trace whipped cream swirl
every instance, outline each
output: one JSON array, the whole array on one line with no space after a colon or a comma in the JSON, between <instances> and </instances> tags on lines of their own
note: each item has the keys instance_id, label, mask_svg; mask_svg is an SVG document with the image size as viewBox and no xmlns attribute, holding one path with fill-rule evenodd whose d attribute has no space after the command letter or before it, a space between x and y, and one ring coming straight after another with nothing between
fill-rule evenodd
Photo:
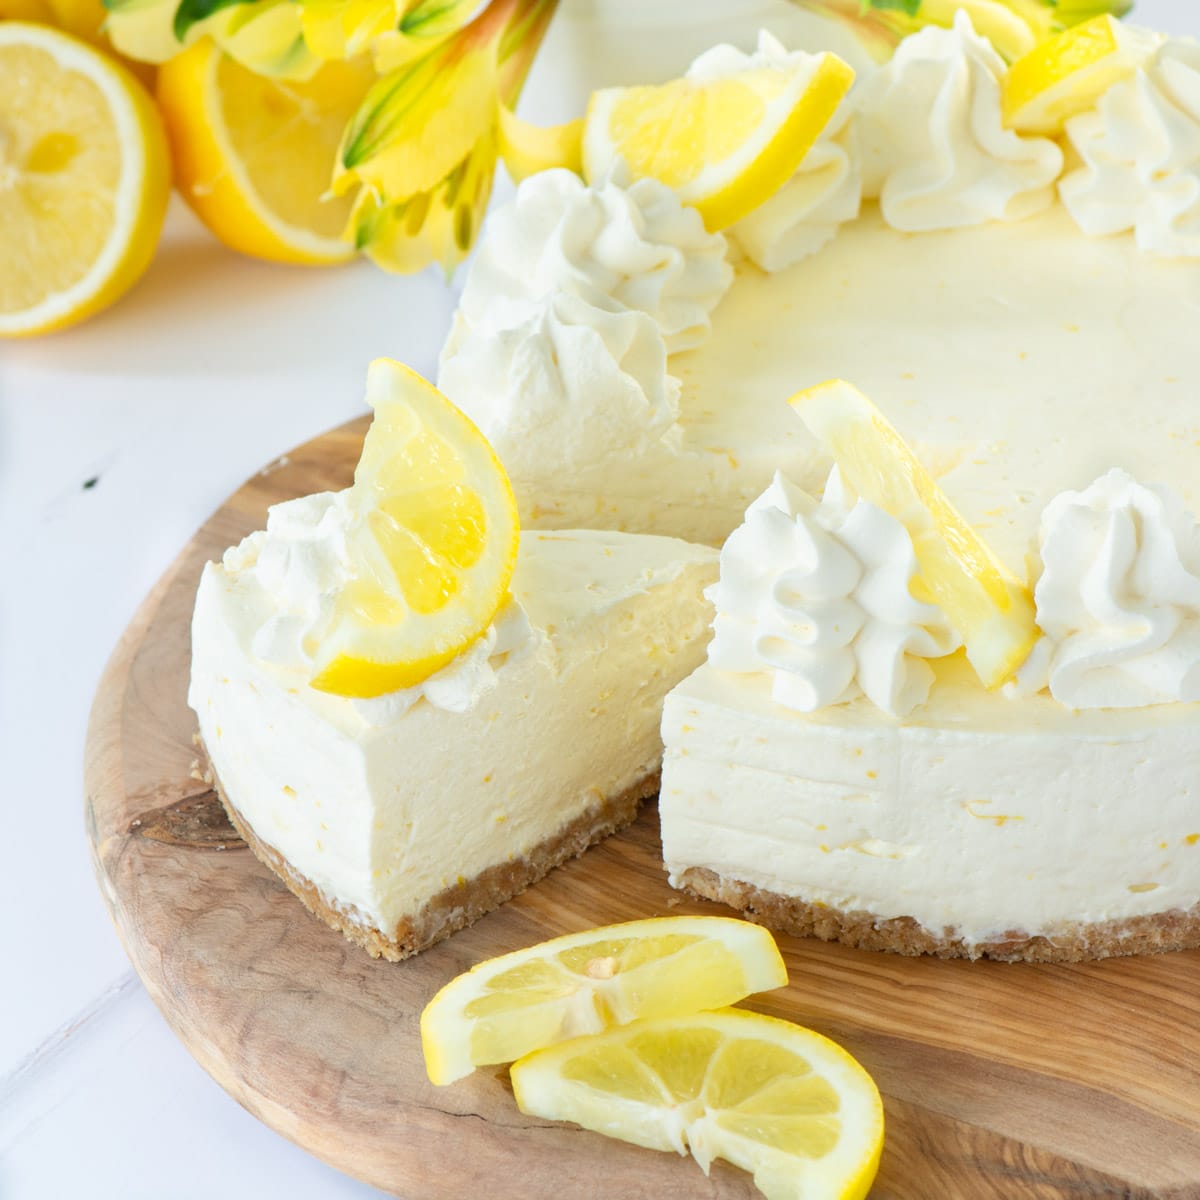
<instances>
[{"instance_id":1,"label":"whipped cream swirl","mask_svg":"<svg viewBox=\"0 0 1200 1200\"><path fill-rule=\"evenodd\" d=\"M495 309L560 292L572 293L600 309L625 308L646 313L654 320L671 353L695 347L709 335L711 313L733 280L723 235L708 233L698 212L681 204L674 191L654 179L641 179L624 188L611 179L590 187L569 170L557 169L535 174L521 183L512 202L498 209L489 219L487 234L470 269L459 308L469 325L496 321Z\"/></svg>"},{"instance_id":2,"label":"whipped cream swirl","mask_svg":"<svg viewBox=\"0 0 1200 1200\"><path fill-rule=\"evenodd\" d=\"M1180 39L1164 44L1147 68L1114 85L1102 96L1096 109L1069 120L1066 132L1083 165L1065 176L1058 187L1063 203L1085 235L1102 236L1133 230L1138 249L1170 257L1200 257L1200 45Z\"/></svg>"},{"instance_id":3,"label":"whipped cream swirl","mask_svg":"<svg viewBox=\"0 0 1200 1200\"><path fill-rule=\"evenodd\" d=\"M977 35L968 15L960 9L951 30L930 26L902 41L892 58L864 88L859 128L864 160L864 195L878 197L885 222L898 230L916 232L971 226L994 220L1014 221L1028 217L1052 204L1054 183L1063 167L1062 151L1051 139L1021 136L1003 127L1001 112L1001 81L1006 65L988 41Z\"/></svg>"},{"instance_id":4,"label":"whipped cream swirl","mask_svg":"<svg viewBox=\"0 0 1200 1200\"><path fill-rule=\"evenodd\" d=\"M909 586L918 569L911 539L903 525L879 508L855 497L834 467L820 504L777 472L772 485L748 508L744 523L730 535L721 552L719 582L706 593L717 609L709 659L716 668L739 673L771 672L773 698L782 705L804 712L849 701L862 694L892 716L901 717L926 700L934 674L925 659L951 654L960 643L938 608L914 599Z\"/></svg>"},{"instance_id":5,"label":"whipped cream swirl","mask_svg":"<svg viewBox=\"0 0 1200 1200\"><path fill-rule=\"evenodd\" d=\"M266 615L252 635L250 650L260 660L285 668L311 671L315 649L332 620L335 594L353 570L347 541L352 519L348 490L308 495L271 507L265 529L254 533L224 553L224 570L251 578L259 587ZM465 713L496 685L496 669L506 656L527 646L533 635L521 607L510 600L487 632L461 655L418 685L383 696L349 701L368 724L385 724L423 699L442 710Z\"/></svg>"},{"instance_id":6,"label":"whipped cream swirl","mask_svg":"<svg viewBox=\"0 0 1200 1200\"><path fill-rule=\"evenodd\" d=\"M725 232L732 242L761 269L777 272L817 252L834 237L842 224L858 216L862 194L862 175L857 132L850 118L856 105L853 97L848 95L791 178L773 196ZM699 82L720 79L745 70L767 68L791 70L808 63L814 70L821 56L789 51L772 35L763 29L759 34L756 52L747 54L728 44L715 46L695 60L686 74Z\"/></svg>"},{"instance_id":7,"label":"whipped cream swirl","mask_svg":"<svg viewBox=\"0 0 1200 1200\"><path fill-rule=\"evenodd\" d=\"M1142 485L1123 470L1112 470L1082 491L1063 492L1046 507L1041 524L1042 573L1035 589L1038 624L1045 634L1019 676L1019 691L1033 691L1047 685L1056 701L1076 709L1134 707L1159 703L1200 701L1200 528L1175 495L1163 487Z\"/></svg>"},{"instance_id":8,"label":"whipped cream swirl","mask_svg":"<svg viewBox=\"0 0 1200 1200\"><path fill-rule=\"evenodd\" d=\"M554 470L580 470L679 435L679 382L667 374L666 347L651 317L639 311L599 307L569 292L559 292L495 309L476 326L458 314L442 355L438 387L477 423L515 477L540 477L551 463Z\"/></svg>"}]
</instances>

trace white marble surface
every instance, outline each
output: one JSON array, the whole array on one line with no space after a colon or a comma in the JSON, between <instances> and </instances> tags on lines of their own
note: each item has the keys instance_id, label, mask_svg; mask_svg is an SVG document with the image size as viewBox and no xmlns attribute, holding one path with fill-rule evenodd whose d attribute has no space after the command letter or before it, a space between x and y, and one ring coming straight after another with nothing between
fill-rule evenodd
<instances>
[{"instance_id":1,"label":"white marble surface","mask_svg":"<svg viewBox=\"0 0 1200 1200\"><path fill-rule=\"evenodd\" d=\"M252 263L220 248L178 204L158 257L143 284L117 308L78 330L29 344L0 344L0 759L6 769L5 824L0 846L0 962L6 963L0 1024L0 1199L51 1200L80 1195L128 1200L288 1196L295 1200L378 1195L328 1168L256 1122L220 1090L181 1049L132 974L93 883L81 821L82 750L91 697L104 663L139 601L197 526L240 482L279 452L359 412L365 362L386 352L430 373L450 316L453 297L434 273L399 281L362 265L322 273ZM1141 21L1178 32L1200 33L1195 0L1142 0ZM553 94L559 70L548 66L530 82L536 98ZM563 25L559 42L578 28Z\"/></svg>"}]
</instances>

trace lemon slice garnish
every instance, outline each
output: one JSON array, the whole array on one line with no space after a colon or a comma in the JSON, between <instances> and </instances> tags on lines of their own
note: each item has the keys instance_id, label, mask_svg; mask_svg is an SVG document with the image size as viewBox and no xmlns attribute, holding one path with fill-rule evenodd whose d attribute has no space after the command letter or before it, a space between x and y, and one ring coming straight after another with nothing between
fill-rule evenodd
<instances>
[{"instance_id":1,"label":"lemon slice garnish","mask_svg":"<svg viewBox=\"0 0 1200 1200\"><path fill-rule=\"evenodd\" d=\"M676 79L663 85L604 89L594 93L589 104L583 138L584 175L593 182L607 175L620 159L634 178L652 176L677 191L681 201L700 210L709 231L726 228L769 199L789 179L835 113L854 80L854 71L838 57L825 52L786 67L756 67L711 80Z\"/></svg>"},{"instance_id":2,"label":"lemon slice garnish","mask_svg":"<svg viewBox=\"0 0 1200 1200\"><path fill-rule=\"evenodd\" d=\"M8 20L0 24L0 252L0 335L25 337L74 324L109 305L133 285L148 266L157 244L170 190L169 157L162 127L148 93L123 67L73 37L43 26Z\"/></svg>"},{"instance_id":3,"label":"lemon slice garnish","mask_svg":"<svg viewBox=\"0 0 1200 1200\"><path fill-rule=\"evenodd\" d=\"M427 1070L434 1084L447 1084L470 1073L475 1066L512 1061L525 1054L563 1040L644 1017L671 1016L724 1006L755 992L785 986L788 974L772 936L764 929L741 920L717 917L672 917L636 921L564 936L478 964L446 985L427 1006L420 1021Z\"/></svg>"},{"instance_id":4,"label":"lemon slice garnish","mask_svg":"<svg viewBox=\"0 0 1200 1200\"><path fill-rule=\"evenodd\" d=\"M1003 80L1002 109L1005 126L1028 134L1058 134L1070 117L1095 107L1103 93L1150 61L1163 38L1150 31L1127 26L1109 15L1098 16L1046 39L1013 63Z\"/></svg>"},{"instance_id":5,"label":"lemon slice garnish","mask_svg":"<svg viewBox=\"0 0 1200 1200\"><path fill-rule=\"evenodd\" d=\"M368 369L367 399L375 414L356 470L349 503L352 515L346 543L352 571L335 596L330 624L314 649L314 688L347 696L370 697L416 685L462 653L486 631L507 596L518 552L518 515L510 483L491 447L467 417L421 376L392 360L378 359Z\"/></svg>"},{"instance_id":6,"label":"lemon slice garnish","mask_svg":"<svg viewBox=\"0 0 1200 1200\"><path fill-rule=\"evenodd\" d=\"M640 1022L542 1050L514 1063L510 1072L517 1105L525 1114L577 1123L587 1129L652 1149L690 1152L706 1171L718 1157L753 1173L755 1184L769 1200L862 1200L877 1173L885 1123L879 1092L867 1072L844 1050L816 1032L773 1018L732 1008L690 1016Z\"/></svg>"},{"instance_id":7,"label":"lemon slice garnish","mask_svg":"<svg viewBox=\"0 0 1200 1200\"><path fill-rule=\"evenodd\" d=\"M158 97L172 145L179 188L192 208L223 243L244 253L269 260L315 264L344 262L356 253L353 246L341 238L353 204L349 197L326 199L343 129L375 77L363 62L328 62L308 81L270 79L245 69L205 38L159 68Z\"/></svg>"},{"instance_id":8,"label":"lemon slice garnish","mask_svg":"<svg viewBox=\"0 0 1200 1200\"><path fill-rule=\"evenodd\" d=\"M836 462L843 477L861 497L898 519L910 533L920 572L916 583L926 595L918 597L938 605L963 640L967 657L985 686L993 689L1007 680L1027 657L1037 637L1034 602L1029 589L1010 574L975 531L954 508L902 438L870 400L846 382L834 380L800 393L790 400L794 409Z\"/></svg>"}]
</instances>

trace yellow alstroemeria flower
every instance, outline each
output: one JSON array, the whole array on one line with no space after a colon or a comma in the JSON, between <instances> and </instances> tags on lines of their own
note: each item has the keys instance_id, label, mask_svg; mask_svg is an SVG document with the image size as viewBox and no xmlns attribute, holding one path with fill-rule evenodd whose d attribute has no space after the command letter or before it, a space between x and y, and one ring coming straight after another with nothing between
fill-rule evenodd
<instances>
[{"instance_id":1,"label":"yellow alstroemeria flower","mask_svg":"<svg viewBox=\"0 0 1200 1200\"><path fill-rule=\"evenodd\" d=\"M164 63L203 36L209 35L237 62L258 74L277 78L310 79L321 63L308 49L303 36L300 7L291 0L253 0L247 4L217 0L104 0L108 13L105 28L117 51L141 62Z\"/></svg>"},{"instance_id":2,"label":"yellow alstroemeria flower","mask_svg":"<svg viewBox=\"0 0 1200 1200\"><path fill-rule=\"evenodd\" d=\"M1106 12L1119 17L1130 10L1133 0L793 0L804 8L848 22L877 59L886 59L900 39L928 25L951 27L958 10L968 12L978 34L988 38L1003 57L1011 62L1054 33Z\"/></svg>"},{"instance_id":3,"label":"yellow alstroemeria flower","mask_svg":"<svg viewBox=\"0 0 1200 1200\"><path fill-rule=\"evenodd\" d=\"M377 72L384 74L425 53L456 32L466 23L478 6L478 0L298 0L304 37L310 50L323 60L351 58L368 51L374 53Z\"/></svg>"},{"instance_id":4,"label":"yellow alstroemeria flower","mask_svg":"<svg viewBox=\"0 0 1200 1200\"><path fill-rule=\"evenodd\" d=\"M410 274L437 260L449 274L473 245L489 197L495 170L501 106L513 108L557 0L493 0L473 21L432 51L386 74L368 93L344 137L333 184L335 195L362 187L347 233L359 248L387 269Z\"/></svg>"}]
</instances>

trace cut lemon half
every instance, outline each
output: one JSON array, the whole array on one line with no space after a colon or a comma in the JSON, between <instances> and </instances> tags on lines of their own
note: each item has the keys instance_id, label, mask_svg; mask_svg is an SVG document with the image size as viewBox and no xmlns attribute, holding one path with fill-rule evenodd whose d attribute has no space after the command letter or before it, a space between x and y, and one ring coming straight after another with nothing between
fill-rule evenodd
<instances>
[{"instance_id":1,"label":"cut lemon half","mask_svg":"<svg viewBox=\"0 0 1200 1200\"><path fill-rule=\"evenodd\" d=\"M620 160L634 178L652 176L674 189L684 203L698 208L709 230L725 229L770 198L792 175L833 116L854 81L854 71L838 57L826 52L785 67L756 67L714 79L679 78L663 85L604 89L594 93L589 103L583 137L583 173L593 182L609 174Z\"/></svg>"},{"instance_id":2,"label":"cut lemon half","mask_svg":"<svg viewBox=\"0 0 1200 1200\"><path fill-rule=\"evenodd\" d=\"M102 310L127 291L145 271L155 251L170 191L169 157L162 127L148 93L123 67L71 36L44 26L9 20L0 24L0 258L0 336L26 336L63 328Z\"/></svg>"},{"instance_id":3,"label":"cut lemon half","mask_svg":"<svg viewBox=\"0 0 1200 1200\"><path fill-rule=\"evenodd\" d=\"M527 1114L564 1121L646 1148L691 1153L706 1172L717 1157L753 1173L756 1186L771 1200L862 1200L878 1171L885 1122L879 1093L868 1073L846 1051L818 1033L784 1021L745 1011L727 1009L690 1016L640 1022L590 1037L579 1038L530 1055L511 1066L511 1079L518 1107Z\"/></svg>"},{"instance_id":4,"label":"cut lemon half","mask_svg":"<svg viewBox=\"0 0 1200 1200\"><path fill-rule=\"evenodd\" d=\"M948 621L962 638L968 658L984 685L993 689L1006 681L1026 659L1037 637L1034 602L1030 590L1010 574L975 531L955 509L895 429L869 399L849 384L836 379L800 393L790 400L794 409L836 462L844 478L861 497L899 520L910 534L921 575L913 582L927 594L917 597L940 606Z\"/></svg>"},{"instance_id":5,"label":"cut lemon half","mask_svg":"<svg viewBox=\"0 0 1200 1200\"><path fill-rule=\"evenodd\" d=\"M447 984L421 1014L421 1035L428 1075L435 1084L448 1084L469 1074L476 1066L510 1062L530 1052L564 1040L645 1017L663 1017L721 1007L753 993L786 985L786 969L770 932L746 921L717 917L668 917L629 922L565 936L483 962Z\"/></svg>"},{"instance_id":6,"label":"cut lemon half","mask_svg":"<svg viewBox=\"0 0 1200 1200\"><path fill-rule=\"evenodd\" d=\"M1108 14L1083 22L1043 41L1014 62L1003 80L1002 109L1005 126L1024 133L1050 135L1060 133L1069 118L1095 107L1102 95L1112 86L1148 63L1164 39L1152 31L1126 26Z\"/></svg>"},{"instance_id":7,"label":"cut lemon half","mask_svg":"<svg viewBox=\"0 0 1200 1200\"><path fill-rule=\"evenodd\" d=\"M269 78L247 71L206 37L160 67L157 94L171 143L179 188L193 210L223 243L247 255L275 261L311 264L337 264L354 256L355 248L341 238L352 208L350 198L326 198L343 130L374 78L368 65L360 61L327 63L307 82Z\"/></svg>"},{"instance_id":8,"label":"cut lemon half","mask_svg":"<svg viewBox=\"0 0 1200 1200\"><path fill-rule=\"evenodd\" d=\"M369 697L416 685L458 656L485 632L507 596L518 548L518 515L507 475L483 435L447 398L410 368L379 358L368 368L367 399L375 414L356 470L350 498L352 517L346 545L353 572L334 597L330 623L314 648L314 688L346 696Z\"/></svg>"}]
</instances>

